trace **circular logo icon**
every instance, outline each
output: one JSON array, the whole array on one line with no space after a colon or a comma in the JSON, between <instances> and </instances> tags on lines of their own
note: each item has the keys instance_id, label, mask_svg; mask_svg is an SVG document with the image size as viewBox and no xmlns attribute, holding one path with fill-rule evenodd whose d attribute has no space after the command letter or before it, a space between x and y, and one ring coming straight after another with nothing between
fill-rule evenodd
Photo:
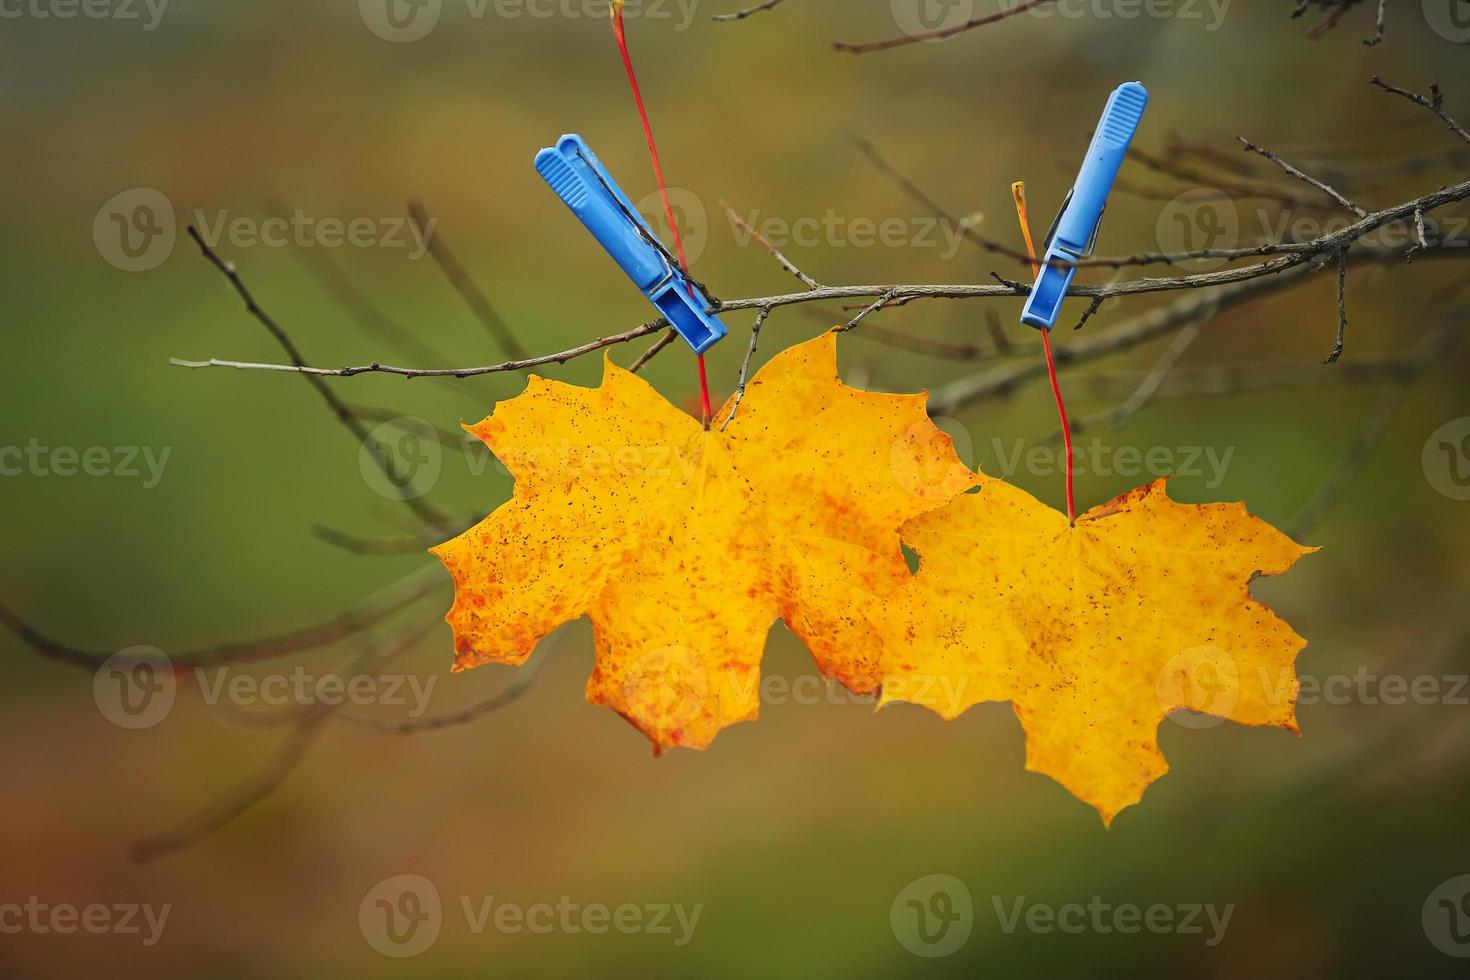
<instances>
[{"instance_id":1,"label":"circular logo icon","mask_svg":"<svg viewBox=\"0 0 1470 980\"><path fill-rule=\"evenodd\" d=\"M670 205L679 230L687 262L692 268L704 253L709 241L709 217L702 201L693 191L683 188L667 188ZM671 227L670 229L661 194L654 190L636 202L635 209L656 232L672 256L677 259L678 253Z\"/></svg>"},{"instance_id":2,"label":"circular logo icon","mask_svg":"<svg viewBox=\"0 0 1470 980\"><path fill-rule=\"evenodd\" d=\"M1426 937L1441 952L1448 956L1459 958L1470 958L1470 873L1452 878L1442 883L1427 897L1422 910L1422 924Z\"/></svg>"},{"instance_id":3,"label":"circular logo icon","mask_svg":"<svg viewBox=\"0 0 1470 980\"><path fill-rule=\"evenodd\" d=\"M897 894L890 908L890 923L895 938L906 950L920 957L937 958L948 956L962 948L968 940L973 928L973 900L968 888L960 879L947 874L932 874L913 881Z\"/></svg>"},{"instance_id":4,"label":"circular logo icon","mask_svg":"<svg viewBox=\"0 0 1470 980\"><path fill-rule=\"evenodd\" d=\"M622 693L628 714L666 730L685 728L702 714L711 693L709 676L702 658L689 648L673 645L651 650L638 657L623 676Z\"/></svg>"},{"instance_id":5,"label":"circular logo icon","mask_svg":"<svg viewBox=\"0 0 1470 980\"><path fill-rule=\"evenodd\" d=\"M898 29L910 37L922 38L928 42L946 41L949 37L929 37L934 34L958 29L975 17L976 7L974 0L890 0L891 15Z\"/></svg>"},{"instance_id":6,"label":"circular logo icon","mask_svg":"<svg viewBox=\"0 0 1470 980\"><path fill-rule=\"evenodd\" d=\"M378 425L370 432L360 447L358 457L360 473L369 487L382 497L393 500L417 499L428 493L437 483L442 471L442 448L433 425L426 420L412 417L400 417Z\"/></svg>"},{"instance_id":7,"label":"circular logo icon","mask_svg":"<svg viewBox=\"0 0 1470 980\"><path fill-rule=\"evenodd\" d=\"M417 956L428 950L436 942L442 927L442 903L438 892L433 883L423 876L406 874L388 878L375 885L364 897L359 908L359 923L362 934L372 948L383 955L395 958L407 958Z\"/></svg>"},{"instance_id":8,"label":"circular logo icon","mask_svg":"<svg viewBox=\"0 0 1470 980\"><path fill-rule=\"evenodd\" d=\"M1447 423L1435 431L1425 443L1422 456L1423 469L1429 483L1444 496L1457 500L1470 500L1470 417L1463 417Z\"/></svg>"},{"instance_id":9,"label":"circular logo icon","mask_svg":"<svg viewBox=\"0 0 1470 980\"><path fill-rule=\"evenodd\" d=\"M890 450L890 465L896 481L904 491L921 500L946 500L963 491L971 479L967 469L958 465L956 459L967 460L973 457L973 441L964 425L952 418L922 419L906 428L893 443Z\"/></svg>"},{"instance_id":10,"label":"circular logo icon","mask_svg":"<svg viewBox=\"0 0 1470 980\"><path fill-rule=\"evenodd\" d=\"M172 664L167 656L155 647L135 646L115 653L101 664L94 675L93 684L94 700L101 714L109 721L122 728L133 730L150 728L162 722L171 713L176 693L176 682Z\"/></svg>"},{"instance_id":11,"label":"circular logo icon","mask_svg":"<svg viewBox=\"0 0 1470 980\"><path fill-rule=\"evenodd\" d=\"M1170 253L1181 253L1233 249L1239 246L1239 218L1234 202L1221 191L1213 188L1197 188L1179 195L1164 205L1156 225L1156 238L1161 250ZM1180 263L1184 267L1202 271L1217 268L1226 262L1226 258L1199 258Z\"/></svg>"},{"instance_id":12,"label":"circular logo icon","mask_svg":"<svg viewBox=\"0 0 1470 980\"><path fill-rule=\"evenodd\" d=\"M1194 729L1212 728L1224 722L1233 711L1239 699L1240 683L1237 665L1228 653L1216 647L1206 645L1188 649L1177 654L1166 663L1156 678L1156 692L1160 705L1170 713L1170 719L1184 727Z\"/></svg>"},{"instance_id":13,"label":"circular logo icon","mask_svg":"<svg viewBox=\"0 0 1470 980\"><path fill-rule=\"evenodd\" d=\"M94 217L93 230L94 244L101 256L113 266L127 272L140 272L155 269L170 256L176 240L176 221L173 206L166 196L156 189L140 187L121 192L104 203Z\"/></svg>"},{"instance_id":14,"label":"circular logo icon","mask_svg":"<svg viewBox=\"0 0 1470 980\"><path fill-rule=\"evenodd\" d=\"M1425 19L1433 30L1443 38L1457 44L1470 43L1470 5L1461 0L1422 0L1422 6Z\"/></svg>"},{"instance_id":15,"label":"circular logo icon","mask_svg":"<svg viewBox=\"0 0 1470 980\"><path fill-rule=\"evenodd\" d=\"M443 0L358 0L359 12L364 23L372 33L384 40L395 43L408 43L420 40L434 30L441 17Z\"/></svg>"}]
</instances>

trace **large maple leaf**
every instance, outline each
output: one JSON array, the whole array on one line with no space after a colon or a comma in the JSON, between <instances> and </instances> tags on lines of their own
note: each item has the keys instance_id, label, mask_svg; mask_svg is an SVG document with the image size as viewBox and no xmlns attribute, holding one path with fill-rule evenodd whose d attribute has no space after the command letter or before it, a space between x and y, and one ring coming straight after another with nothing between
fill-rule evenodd
<instances>
[{"instance_id":1,"label":"large maple leaf","mask_svg":"<svg viewBox=\"0 0 1470 980\"><path fill-rule=\"evenodd\" d=\"M456 637L456 670L486 663L522 664L540 639L562 623L588 614L595 631L596 665L586 690L589 701L615 708L661 748L704 747L726 726L756 717L759 705L759 665L769 629L779 616L804 640L822 670L860 689L877 687L881 644L868 621L849 601L851 588L877 596L903 588L909 578L897 530L902 523L948 502L976 481L955 455L950 439L928 420L924 395L892 395L855 390L837 380L835 335L829 333L779 354L753 379L734 419L728 404L708 431L637 377L606 360L603 384L594 390L532 377L526 391L468 430L482 439L516 478L513 498L470 531L433 550L453 575L457 596L448 618Z\"/></svg>"},{"instance_id":2,"label":"large maple leaf","mask_svg":"<svg viewBox=\"0 0 1470 980\"><path fill-rule=\"evenodd\" d=\"M950 720L979 701L1011 701L1027 736L1026 769L1050 775L1098 810L1105 822L1139 800L1146 787L1169 770L1156 739L1161 720L1178 709L1188 709L1254 726L1277 726L1296 732L1296 656L1307 643L1249 592L1254 576L1282 574L1309 552L1238 504L1181 505L1168 498L1163 480L1129 492L1069 523L1068 518L1001 480L982 478L981 489L904 526L903 540L921 556L919 569L905 595L870 601L873 620L887 634L882 700L921 702Z\"/></svg>"}]
</instances>

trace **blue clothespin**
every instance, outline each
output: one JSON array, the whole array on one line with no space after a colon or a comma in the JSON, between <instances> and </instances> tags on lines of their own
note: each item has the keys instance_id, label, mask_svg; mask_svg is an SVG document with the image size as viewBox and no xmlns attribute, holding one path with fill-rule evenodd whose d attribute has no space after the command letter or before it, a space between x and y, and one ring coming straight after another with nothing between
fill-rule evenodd
<instances>
[{"instance_id":1,"label":"blue clothespin","mask_svg":"<svg viewBox=\"0 0 1470 980\"><path fill-rule=\"evenodd\" d=\"M702 288L683 271L581 137L573 134L563 136L554 147L540 150L535 159L536 170L696 353L702 354L728 334L727 328L708 309L709 301Z\"/></svg>"},{"instance_id":2,"label":"blue clothespin","mask_svg":"<svg viewBox=\"0 0 1470 980\"><path fill-rule=\"evenodd\" d=\"M1076 266L1051 264L1055 260L1069 262L1084 258L1092 253L1103 211L1129 146L1139 125L1149 97L1143 84L1129 81L1113 91L1099 121L1078 176L1049 232L1044 246L1045 258L1022 312L1021 322L1040 329L1050 330L1057 320L1061 305L1076 273Z\"/></svg>"}]
</instances>

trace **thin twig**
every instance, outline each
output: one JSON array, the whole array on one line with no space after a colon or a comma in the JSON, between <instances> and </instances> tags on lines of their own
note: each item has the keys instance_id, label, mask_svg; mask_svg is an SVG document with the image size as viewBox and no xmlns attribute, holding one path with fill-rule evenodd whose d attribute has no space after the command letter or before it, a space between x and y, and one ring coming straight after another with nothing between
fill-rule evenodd
<instances>
[{"instance_id":1,"label":"thin twig","mask_svg":"<svg viewBox=\"0 0 1470 980\"><path fill-rule=\"evenodd\" d=\"M1192 368L1177 367L1162 383L1154 395L1154 400L1211 397L1229 397L1271 391L1342 385L1358 386L1400 382L1413 377L1420 361L1418 352L1424 342L1435 338L1431 334L1408 355L1359 357L1343 362L1331 371L1323 371L1320 359L1308 361L1294 360L1203 365ZM1073 388L1079 398L1116 400L1129 397L1141 383L1142 375L1130 373L1088 375L1074 380Z\"/></svg>"},{"instance_id":2,"label":"thin twig","mask_svg":"<svg viewBox=\"0 0 1470 980\"><path fill-rule=\"evenodd\" d=\"M664 333L660 338L647 348L629 368L630 373L637 374L650 361L679 337L678 332L671 328Z\"/></svg>"},{"instance_id":3,"label":"thin twig","mask_svg":"<svg viewBox=\"0 0 1470 980\"><path fill-rule=\"evenodd\" d=\"M441 568L437 564L429 565L381 590L353 608L322 623L302 629L260 638L170 654L169 661L176 669L205 665L228 665L260 662L328 646L372 626L448 582ZM113 653L90 651L65 645L41 633L7 607L0 604L0 621L40 656L88 670L97 670Z\"/></svg>"},{"instance_id":4,"label":"thin twig","mask_svg":"<svg viewBox=\"0 0 1470 980\"><path fill-rule=\"evenodd\" d=\"M784 269L799 279L811 289L821 288L821 284L803 272L782 253L767 237L744 220L727 204L720 202L731 221L762 244Z\"/></svg>"},{"instance_id":5,"label":"thin twig","mask_svg":"<svg viewBox=\"0 0 1470 980\"><path fill-rule=\"evenodd\" d=\"M422 423L426 420L405 416L401 411L373 406L364 406L351 403L350 408L361 419L383 423L392 423L401 430L418 432L422 430ZM464 444L465 434L462 430L453 431L435 426L430 426L436 440L443 448L457 449ZM449 383L453 383L453 379L444 379Z\"/></svg>"},{"instance_id":6,"label":"thin twig","mask_svg":"<svg viewBox=\"0 0 1470 980\"><path fill-rule=\"evenodd\" d=\"M447 377L464 378L496 373L518 371L554 363L561 364L587 354L649 335L667 326L666 321L659 319L621 333L607 336L557 353L481 367L446 369L413 369L373 363L365 366L331 369L273 364L263 364L216 359L193 361L174 358L169 362L176 366L197 369L215 367L252 370L267 370L291 373L302 373L323 377L350 377L370 373L394 374L411 379L422 377Z\"/></svg>"},{"instance_id":7,"label":"thin twig","mask_svg":"<svg viewBox=\"0 0 1470 980\"><path fill-rule=\"evenodd\" d=\"M1315 271L1310 265L1298 264L1273 276L1236 282L1208 291L1192 292L1176 301L1118 323L1105 331L1079 334L1078 339L1056 351L1059 371L1069 369L1105 356L1127 351L1197 320L1202 310L1214 304L1224 310L1300 284ZM965 405L978 400L1009 395L1024 384L1046 375L1045 366L1032 358L999 364L935 389L929 395L929 413L935 417L951 415ZM1402 249L1376 246L1350 252L1349 262L1374 262L1382 264L1401 261ZM1463 250L1437 245L1423 254L1427 257L1464 260Z\"/></svg>"},{"instance_id":8,"label":"thin twig","mask_svg":"<svg viewBox=\"0 0 1470 980\"><path fill-rule=\"evenodd\" d=\"M833 42L834 50L857 54L886 50L919 42L942 40L964 32L1013 17L1054 1L1050 0L1027 0L1013 7L1007 7L996 13L974 18L962 24L946 28L898 36L875 42L857 43Z\"/></svg>"},{"instance_id":9,"label":"thin twig","mask_svg":"<svg viewBox=\"0 0 1470 980\"><path fill-rule=\"evenodd\" d=\"M395 538L371 539L359 537L324 525L317 525L312 528L313 535L323 542L354 554L382 556L421 552L460 534L479 522L480 517L472 517L444 526L427 526L413 533Z\"/></svg>"},{"instance_id":10,"label":"thin twig","mask_svg":"<svg viewBox=\"0 0 1470 980\"><path fill-rule=\"evenodd\" d=\"M842 333L850 331L859 325L864 319L888 305L896 296L898 287L893 287L883 293L872 303L862 309L842 326L834 328L834 332Z\"/></svg>"},{"instance_id":11,"label":"thin twig","mask_svg":"<svg viewBox=\"0 0 1470 980\"><path fill-rule=\"evenodd\" d=\"M1223 196L1227 200L1232 193L1236 198L1259 199L1293 207L1331 208L1328 204L1314 200L1288 186L1264 181L1252 175L1228 178L1172 160L1155 156L1136 146L1130 146L1126 156L1129 161L1139 164L1149 171L1176 178L1193 187L1197 193L1207 187L1229 193ZM1178 197L1177 193L1171 192L1168 199Z\"/></svg>"},{"instance_id":12,"label":"thin twig","mask_svg":"<svg viewBox=\"0 0 1470 980\"><path fill-rule=\"evenodd\" d=\"M332 259L327 249L302 247L298 244L291 250L301 264L362 330L366 334L383 342L409 357L426 363L445 362L446 358L434 347L419 337L415 331L381 311ZM277 200L268 200L265 205L268 212L278 217L287 217L287 205ZM455 388L463 395L473 397L460 386L452 385L452 378L445 386Z\"/></svg>"},{"instance_id":13,"label":"thin twig","mask_svg":"<svg viewBox=\"0 0 1470 980\"><path fill-rule=\"evenodd\" d=\"M550 656L562 632L560 630L538 643L534 657L517 669L515 680L503 690L475 704L460 710L429 718L394 721L384 721L364 716L342 714L335 720L396 735L406 736L470 724L514 703L530 690L540 669Z\"/></svg>"},{"instance_id":14,"label":"thin twig","mask_svg":"<svg viewBox=\"0 0 1470 980\"><path fill-rule=\"evenodd\" d=\"M761 308L752 327L750 343L741 367L736 394L732 406L730 414L721 426L722 433L734 419L745 394L752 360L757 350L760 330L771 312L769 308Z\"/></svg>"},{"instance_id":15,"label":"thin twig","mask_svg":"<svg viewBox=\"0 0 1470 980\"><path fill-rule=\"evenodd\" d=\"M476 317L497 342L503 353L513 359L522 359L527 355L514 334L480 288L473 280L439 233L436 220L428 219L421 202L414 201L409 204L410 218L418 228L431 254L454 288L468 304Z\"/></svg>"},{"instance_id":16,"label":"thin twig","mask_svg":"<svg viewBox=\"0 0 1470 980\"><path fill-rule=\"evenodd\" d=\"M1441 326L1418 345L1412 362L1406 366L1393 386L1383 394L1374 410L1364 421L1352 446L1342 458L1321 490L1299 513L1291 523L1290 534L1299 540L1312 533L1341 498L1386 435L1388 426L1408 396L1414 381L1423 373L1442 361L1444 357L1463 336L1468 311L1461 309L1446 316Z\"/></svg>"},{"instance_id":17,"label":"thin twig","mask_svg":"<svg viewBox=\"0 0 1470 980\"><path fill-rule=\"evenodd\" d=\"M1274 152L1254 144L1242 137L1237 137L1246 150L1260 155L1276 164L1289 174L1305 182L1330 196L1341 205L1355 213L1360 218L1367 218L1369 213L1324 182L1307 174L1285 161Z\"/></svg>"},{"instance_id":18,"label":"thin twig","mask_svg":"<svg viewBox=\"0 0 1470 980\"><path fill-rule=\"evenodd\" d=\"M1103 297L1095 297L1083 313L1078 322L1074 327L1074 331L1080 331L1092 317L1099 312L1105 300Z\"/></svg>"},{"instance_id":19,"label":"thin twig","mask_svg":"<svg viewBox=\"0 0 1470 980\"><path fill-rule=\"evenodd\" d=\"M1470 180L1370 215L1342 229L1305 242L1276 246L1277 256L1250 265L1166 278L1148 277L1099 285L1073 284L1067 295L1094 298L1107 298L1165 291L1208 289L1263 279L1295 278L1286 274L1305 268L1317 256L1335 254L1381 226L1470 197ZM997 284L925 285L868 285L825 287L787 294L722 302L721 310L760 309L833 300L879 297L887 304L912 299L964 299L1026 295L1031 286L994 275ZM430 376L466 377L516 370L547 363L562 363L595 350L648 335L667 325L660 319L618 335L602 338L571 349L533 359L472 368L423 369L398 367L378 363L337 369L221 360L195 361L173 360L176 365L194 368L216 367L312 374L321 377L352 377L369 373L387 373L411 378ZM1373 262L1404 256L1405 248L1362 246L1351 254ZM1436 245L1429 253L1445 251Z\"/></svg>"},{"instance_id":20,"label":"thin twig","mask_svg":"<svg viewBox=\"0 0 1470 980\"><path fill-rule=\"evenodd\" d=\"M1214 315L1215 309L1206 307L1195 322L1188 324L1177 333L1155 365L1123 403L1113 410L1090 416L1076 418L1072 425L1073 434L1078 434L1098 428L1122 428L1156 396L1165 381L1200 334L1204 323Z\"/></svg>"},{"instance_id":21,"label":"thin twig","mask_svg":"<svg viewBox=\"0 0 1470 980\"><path fill-rule=\"evenodd\" d=\"M1344 350L1346 329L1348 324L1346 305L1347 252L1344 250L1337 255L1337 281L1338 327L1334 348L1325 360L1326 364L1335 364L1341 357Z\"/></svg>"},{"instance_id":22,"label":"thin twig","mask_svg":"<svg viewBox=\"0 0 1470 980\"><path fill-rule=\"evenodd\" d=\"M1470 144L1470 134L1454 119L1446 113L1443 107L1443 94L1437 84L1430 84L1430 94L1428 98L1408 90L1385 83L1378 76L1374 76L1369 82L1389 93L1401 96L1431 111L1437 116L1461 139Z\"/></svg>"},{"instance_id":23,"label":"thin twig","mask_svg":"<svg viewBox=\"0 0 1470 980\"><path fill-rule=\"evenodd\" d=\"M781 4L784 0L764 0L764 2L730 13L712 15L711 20L718 22L729 22L742 20L754 14L772 9Z\"/></svg>"},{"instance_id":24,"label":"thin twig","mask_svg":"<svg viewBox=\"0 0 1470 980\"><path fill-rule=\"evenodd\" d=\"M301 712L295 727L267 766L236 789L185 820L172 830L140 840L132 848L133 861L144 863L184 850L224 828L275 791L298 766L323 730L323 724L345 702L331 703L317 702ZM374 676L390 660L410 648L425 636L439 620L435 616L387 640L379 640L370 644L351 672L351 676Z\"/></svg>"},{"instance_id":25,"label":"thin twig","mask_svg":"<svg viewBox=\"0 0 1470 980\"><path fill-rule=\"evenodd\" d=\"M1378 5L1375 24L1375 36L1363 41L1364 46L1373 47L1382 42L1384 35L1386 23L1386 12L1389 0L1378 0Z\"/></svg>"},{"instance_id":26,"label":"thin twig","mask_svg":"<svg viewBox=\"0 0 1470 980\"><path fill-rule=\"evenodd\" d=\"M893 330L874 324L868 324L857 336L895 348L923 355L952 361L989 360L1015 355L1016 351L1008 344L996 343L993 336L991 345L962 342L951 342L919 337Z\"/></svg>"},{"instance_id":27,"label":"thin twig","mask_svg":"<svg viewBox=\"0 0 1470 980\"><path fill-rule=\"evenodd\" d=\"M225 262L213 249L194 226L190 225L187 230L205 258L222 273L245 305L248 313L268 331L286 353L298 373L307 374L309 382L324 400L336 419L353 434L359 444L366 442L370 433L362 422L331 388L307 369L303 355L279 323L260 306L232 263ZM446 515L425 498L404 499L403 503L426 523L441 523ZM376 454L372 456L385 473L391 478L390 463Z\"/></svg>"},{"instance_id":28,"label":"thin twig","mask_svg":"<svg viewBox=\"0 0 1470 980\"><path fill-rule=\"evenodd\" d=\"M859 136L852 136L851 140L856 149L881 173L893 181L913 200L931 211L933 215L959 229L964 238L986 252L1003 256L1028 268L1032 264L1028 255L1001 242L986 238L975 232L971 221L957 219L951 212L944 208L907 176L895 168L869 140Z\"/></svg>"}]
</instances>

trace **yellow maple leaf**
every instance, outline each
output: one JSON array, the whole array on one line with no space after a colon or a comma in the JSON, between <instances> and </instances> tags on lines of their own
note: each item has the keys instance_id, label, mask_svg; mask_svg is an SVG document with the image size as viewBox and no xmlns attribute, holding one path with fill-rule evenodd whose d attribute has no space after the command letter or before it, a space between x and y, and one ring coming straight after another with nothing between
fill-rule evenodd
<instances>
[{"instance_id":1,"label":"yellow maple leaf","mask_svg":"<svg viewBox=\"0 0 1470 980\"><path fill-rule=\"evenodd\" d=\"M596 661L586 697L623 714L660 748L705 748L721 729L758 715L760 662L769 628L779 616L803 639L824 672L871 691L878 687L880 642L867 619L849 603L851 587L876 595L903 588L908 577L897 528L974 486L975 478L956 458L950 439L927 419L924 395L892 395L855 390L837 380L835 334L829 333L777 355L754 379L732 420L733 398L708 431L639 378L606 360L602 386L590 390L532 376L523 395L499 405L491 417L468 429L486 443L517 480L512 499L470 531L432 550L453 574L457 598L447 617L456 637L456 670L487 663L522 664L540 639L560 624L587 614L595 627Z\"/></svg>"},{"instance_id":2,"label":"yellow maple leaf","mask_svg":"<svg viewBox=\"0 0 1470 980\"><path fill-rule=\"evenodd\" d=\"M1107 824L1169 769L1156 740L1161 720L1182 708L1254 726L1276 726L1297 732L1295 659L1307 642L1249 593L1254 576L1282 574L1310 551L1247 512L1242 504L1181 505L1169 499L1162 479L1082 515L1072 527L1063 515L1001 480L982 477L981 489L906 524L902 539L920 555L920 566L906 595L870 603L870 613L886 634L882 701L921 702L950 720L978 702L1011 700L1027 737L1027 770L1048 774L1097 809Z\"/></svg>"}]
</instances>

